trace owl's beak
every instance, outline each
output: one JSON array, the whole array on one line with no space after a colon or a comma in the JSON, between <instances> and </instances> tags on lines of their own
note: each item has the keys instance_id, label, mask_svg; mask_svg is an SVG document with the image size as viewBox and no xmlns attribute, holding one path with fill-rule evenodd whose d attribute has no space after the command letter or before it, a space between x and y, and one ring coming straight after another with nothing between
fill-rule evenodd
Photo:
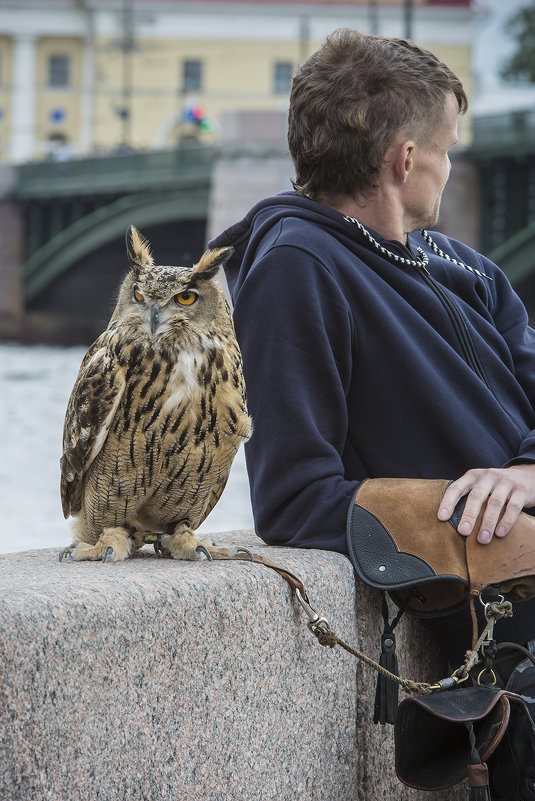
<instances>
[{"instance_id":1,"label":"owl's beak","mask_svg":"<svg viewBox=\"0 0 535 801\"><path fill-rule=\"evenodd\" d=\"M154 335L158 326L159 322L160 312L160 308L158 303L155 303L152 308L150 321L151 325L151 335Z\"/></svg>"}]
</instances>

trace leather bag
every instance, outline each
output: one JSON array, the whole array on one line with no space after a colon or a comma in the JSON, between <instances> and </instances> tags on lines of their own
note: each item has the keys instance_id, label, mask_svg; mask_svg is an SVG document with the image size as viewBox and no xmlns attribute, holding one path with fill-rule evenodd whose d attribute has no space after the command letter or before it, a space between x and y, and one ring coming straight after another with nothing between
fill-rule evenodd
<instances>
[{"instance_id":1,"label":"leather bag","mask_svg":"<svg viewBox=\"0 0 535 801\"><path fill-rule=\"evenodd\" d=\"M482 545L476 540L481 520L476 521L472 534L465 538L456 531L465 505L462 498L449 521L438 521L437 513L449 480L401 479L368 479L359 486L348 514L347 537L349 555L358 576L369 585L388 593L400 608L418 616L435 616L454 612L489 587L513 603L535 597L535 519L522 511L513 528L505 538L494 537L489 544ZM375 722L395 722L396 772L403 784L422 790L444 789L468 778L471 801L488 801L492 797L492 801L535 801L535 726L522 697L507 690L486 686L460 687L404 699L397 709L397 692L392 681L380 676L376 698ZM394 643L393 629L384 612L385 630L382 639ZM394 663L393 654L386 654L383 646L380 664L388 657Z\"/></svg>"},{"instance_id":2,"label":"leather bag","mask_svg":"<svg viewBox=\"0 0 535 801\"><path fill-rule=\"evenodd\" d=\"M503 538L493 537L490 543L483 545L477 541L478 521L468 538L457 532L464 505L464 498L460 500L450 521L440 521L437 516L440 503L449 481L443 480L378 478L362 481L355 495L348 515L347 540L350 558L359 577L372 587L387 591L398 606L417 616L435 616L451 613L464 606L470 594L477 596L488 586L495 586L503 596L514 603L535 596L535 519L523 511L508 535Z\"/></svg>"},{"instance_id":3,"label":"leather bag","mask_svg":"<svg viewBox=\"0 0 535 801\"><path fill-rule=\"evenodd\" d=\"M399 706L395 727L396 759L396 772L399 779L408 786L423 790L437 790L447 788L468 777L471 799L489 799L491 786L493 801L535 801L535 727L522 698L514 693L492 687L477 686L450 690L427 696L407 697Z\"/></svg>"}]
</instances>

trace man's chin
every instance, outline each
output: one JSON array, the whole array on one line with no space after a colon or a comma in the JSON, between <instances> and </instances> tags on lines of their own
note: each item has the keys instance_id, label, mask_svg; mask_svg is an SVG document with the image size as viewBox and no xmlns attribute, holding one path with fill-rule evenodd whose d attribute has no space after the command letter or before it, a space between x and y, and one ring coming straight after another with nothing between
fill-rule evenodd
<instances>
[{"instance_id":1,"label":"man's chin","mask_svg":"<svg viewBox=\"0 0 535 801\"><path fill-rule=\"evenodd\" d=\"M439 218L439 214L438 209L437 211L421 219L419 224L417 227L419 230L423 229L427 230L435 228L438 222Z\"/></svg>"}]
</instances>

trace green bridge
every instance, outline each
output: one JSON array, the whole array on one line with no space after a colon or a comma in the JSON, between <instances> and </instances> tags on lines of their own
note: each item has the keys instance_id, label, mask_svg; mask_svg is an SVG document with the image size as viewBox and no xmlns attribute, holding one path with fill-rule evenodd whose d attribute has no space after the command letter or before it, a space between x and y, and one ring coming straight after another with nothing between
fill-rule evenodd
<instances>
[{"instance_id":1,"label":"green bridge","mask_svg":"<svg viewBox=\"0 0 535 801\"><path fill-rule=\"evenodd\" d=\"M107 322L118 286L127 268L124 234L130 224L136 225L150 239L157 261L168 264L192 264L201 254L213 216L214 198L234 215L233 222L250 204L242 192L247 191L256 199L288 187L288 169L284 167L284 182L277 190L267 154L253 142L230 155L192 142L173 150L112 155L60 162L31 163L16 168L12 195L21 229L19 236L23 248L22 295L18 301L13 278L2 279L9 267L0 267L0 312L5 318L17 304L21 310L11 329L24 331L29 318L72 321L68 324L78 326L78 338L85 342ZM479 228L479 249L500 265L524 299L533 321L535 312L535 110L473 119L473 145L462 157L470 161L477 192L470 211ZM9 220L0 222L1 235L9 234ZM18 266L11 266L11 275L20 274L20 255Z\"/></svg>"},{"instance_id":2,"label":"green bridge","mask_svg":"<svg viewBox=\"0 0 535 801\"><path fill-rule=\"evenodd\" d=\"M16 196L24 208L26 249L24 274L25 296L29 303L51 282L86 255L122 235L129 224L148 226L208 217L211 185L215 155L214 149L192 143L174 150L25 165L18 168ZM531 255L535 233L535 111L528 110L513 113L475 118L472 123L473 141L469 156L476 164L479 177L480 249L500 264L514 284L522 283L534 272L535 264Z\"/></svg>"},{"instance_id":3,"label":"green bridge","mask_svg":"<svg viewBox=\"0 0 535 801\"><path fill-rule=\"evenodd\" d=\"M193 145L175 150L23 165L19 168L16 195L24 210L26 251L24 269L25 302L30 303L53 281L82 259L113 240L124 238L125 229L131 224L145 228L157 224L207 219L214 156L213 149Z\"/></svg>"}]
</instances>

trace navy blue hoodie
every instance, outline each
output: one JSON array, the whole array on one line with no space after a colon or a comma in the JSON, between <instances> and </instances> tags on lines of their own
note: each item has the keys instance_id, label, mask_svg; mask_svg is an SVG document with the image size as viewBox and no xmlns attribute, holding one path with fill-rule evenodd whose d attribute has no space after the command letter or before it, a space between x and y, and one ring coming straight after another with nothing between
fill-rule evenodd
<instances>
[{"instance_id":1,"label":"navy blue hoodie","mask_svg":"<svg viewBox=\"0 0 535 801\"><path fill-rule=\"evenodd\" d=\"M457 478L470 468L500 466L535 460L535 332L528 327L526 311L501 270L469 247L435 232L432 239L445 254L487 275L483 277L438 255L419 231L409 235L410 249L374 234L379 243L403 257L414 260L420 247L430 258L426 269L399 263L370 244L356 226L337 211L291 192L261 201L243 219L214 240L210 246L234 245L235 253L225 268L233 303L237 335L241 347L254 432L246 450L256 531L267 543L324 548L346 553L345 529L349 505L360 480L366 477Z\"/></svg>"}]
</instances>

